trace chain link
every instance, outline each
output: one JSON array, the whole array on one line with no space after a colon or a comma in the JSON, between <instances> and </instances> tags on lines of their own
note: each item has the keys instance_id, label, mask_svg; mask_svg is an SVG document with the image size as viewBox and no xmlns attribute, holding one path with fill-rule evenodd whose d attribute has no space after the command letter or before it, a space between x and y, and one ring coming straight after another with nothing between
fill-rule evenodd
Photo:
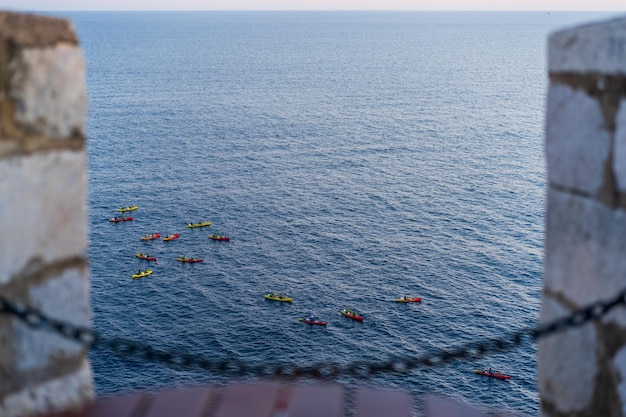
<instances>
[{"instance_id":1,"label":"chain link","mask_svg":"<svg viewBox=\"0 0 626 417\"><path fill-rule=\"evenodd\" d=\"M0 312L14 316L32 328L48 330L79 343L87 348L98 346L120 355L137 357L147 361L159 362L169 366L198 369L210 372L235 376L277 377L286 379L312 378L316 379L333 380L344 374L355 378L367 378L383 373L407 373L421 367L439 367L455 360L470 360L515 348L526 342L535 341L553 334L581 326L593 320L601 319L618 306L626 306L626 289L610 299L595 302L567 316L537 327L527 327L509 333L503 337L469 342L448 350L442 349L436 352L415 357L407 356L392 358L386 361L356 361L346 365L340 365L333 363L318 363L306 366L291 364L272 365L268 364L248 364L238 359L211 359L188 353L171 352L157 349L148 344L118 337L105 337L93 330L48 317L37 310L19 303L13 303L0 295Z\"/></svg>"}]
</instances>

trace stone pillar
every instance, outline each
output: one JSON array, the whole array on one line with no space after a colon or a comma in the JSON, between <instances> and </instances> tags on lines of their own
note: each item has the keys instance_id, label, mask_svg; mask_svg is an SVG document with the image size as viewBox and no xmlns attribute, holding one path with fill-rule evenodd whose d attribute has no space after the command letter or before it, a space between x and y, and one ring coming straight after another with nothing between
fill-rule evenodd
<instances>
[{"instance_id":1,"label":"stone pillar","mask_svg":"<svg viewBox=\"0 0 626 417\"><path fill-rule=\"evenodd\" d=\"M86 167L85 138L86 101L84 63L75 32L68 21L55 18L0 12L0 294L14 301L35 307L49 316L84 326L91 324L87 254ZM93 396L91 373L85 350L75 343L43 330L34 330L5 315L0 315L0 415L5 417L30 415L78 406Z\"/></svg>"},{"instance_id":2,"label":"stone pillar","mask_svg":"<svg viewBox=\"0 0 626 417\"><path fill-rule=\"evenodd\" d=\"M594 301L610 298L626 287L626 18L557 32L550 37L548 55L550 84L548 93L546 127L546 151L548 174L544 287L541 315L542 322L550 321ZM626 309L620 308L599 322L545 338L539 342L538 377L542 413L544 417L582 416L626 416Z\"/></svg>"}]
</instances>

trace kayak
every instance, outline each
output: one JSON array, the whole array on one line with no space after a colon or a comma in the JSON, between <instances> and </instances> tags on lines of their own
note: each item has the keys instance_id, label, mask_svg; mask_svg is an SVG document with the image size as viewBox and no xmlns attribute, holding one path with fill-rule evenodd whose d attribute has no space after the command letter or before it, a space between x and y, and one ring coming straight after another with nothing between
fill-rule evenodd
<instances>
[{"instance_id":1,"label":"kayak","mask_svg":"<svg viewBox=\"0 0 626 417\"><path fill-rule=\"evenodd\" d=\"M499 379L504 380L510 379L511 377L510 375L500 374L502 373L496 372L489 372L476 369L473 371L477 374L478 374Z\"/></svg>"},{"instance_id":2,"label":"kayak","mask_svg":"<svg viewBox=\"0 0 626 417\"><path fill-rule=\"evenodd\" d=\"M328 323L328 322L315 319L307 318L308 319L300 318L299 317L299 321L304 322L311 325L327 325Z\"/></svg>"},{"instance_id":3,"label":"kayak","mask_svg":"<svg viewBox=\"0 0 626 417\"><path fill-rule=\"evenodd\" d=\"M292 303L293 299L284 295L280 294L279 295L275 295L272 293L268 294L267 293L264 297L265 299L283 302L287 302Z\"/></svg>"},{"instance_id":4,"label":"kayak","mask_svg":"<svg viewBox=\"0 0 626 417\"><path fill-rule=\"evenodd\" d=\"M403 297L395 299L395 302L401 303L420 302L422 301L422 297L410 297L408 298Z\"/></svg>"},{"instance_id":5,"label":"kayak","mask_svg":"<svg viewBox=\"0 0 626 417\"><path fill-rule=\"evenodd\" d=\"M144 236L140 239L144 241L150 240L157 239L161 237L161 234L159 233L155 233L157 234L153 234L145 236Z\"/></svg>"},{"instance_id":6,"label":"kayak","mask_svg":"<svg viewBox=\"0 0 626 417\"><path fill-rule=\"evenodd\" d=\"M140 278L150 275L154 272L153 271L149 269L146 270L140 273L134 274L132 276L133 279Z\"/></svg>"},{"instance_id":7,"label":"kayak","mask_svg":"<svg viewBox=\"0 0 626 417\"><path fill-rule=\"evenodd\" d=\"M209 235L208 238L217 241L230 241L230 237L223 236Z\"/></svg>"},{"instance_id":8,"label":"kayak","mask_svg":"<svg viewBox=\"0 0 626 417\"><path fill-rule=\"evenodd\" d=\"M136 205L132 206L129 206L120 208L116 211L124 213L123 212L133 211L138 209L138 206Z\"/></svg>"},{"instance_id":9,"label":"kayak","mask_svg":"<svg viewBox=\"0 0 626 417\"><path fill-rule=\"evenodd\" d=\"M176 233L172 235L170 234L163 238L163 241L168 241L177 239L181 236L180 235L179 233Z\"/></svg>"},{"instance_id":10,"label":"kayak","mask_svg":"<svg viewBox=\"0 0 626 417\"><path fill-rule=\"evenodd\" d=\"M115 217L110 219L109 218L109 222L113 222L115 223L128 221L132 221L133 219L133 217Z\"/></svg>"},{"instance_id":11,"label":"kayak","mask_svg":"<svg viewBox=\"0 0 626 417\"><path fill-rule=\"evenodd\" d=\"M191 258L183 257L179 257L178 256L177 261L181 262L190 263L194 263L203 262L203 259Z\"/></svg>"},{"instance_id":12,"label":"kayak","mask_svg":"<svg viewBox=\"0 0 626 417\"><path fill-rule=\"evenodd\" d=\"M136 257L137 257L144 260L153 261L157 261L157 259L158 258L147 255L146 255L142 253L136 253Z\"/></svg>"},{"instance_id":13,"label":"kayak","mask_svg":"<svg viewBox=\"0 0 626 417\"><path fill-rule=\"evenodd\" d=\"M345 309L341 311L341 314L354 320L359 321L363 321L364 319L363 317L359 315L355 312L353 312L347 309Z\"/></svg>"},{"instance_id":14,"label":"kayak","mask_svg":"<svg viewBox=\"0 0 626 417\"><path fill-rule=\"evenodd\" d=\"M203 227L207 227L211 225L211 222L209 221L205 221L207 222L195 223L190 223L185 226L187 228L194 228Z\"/></svg>"}]
</instances>

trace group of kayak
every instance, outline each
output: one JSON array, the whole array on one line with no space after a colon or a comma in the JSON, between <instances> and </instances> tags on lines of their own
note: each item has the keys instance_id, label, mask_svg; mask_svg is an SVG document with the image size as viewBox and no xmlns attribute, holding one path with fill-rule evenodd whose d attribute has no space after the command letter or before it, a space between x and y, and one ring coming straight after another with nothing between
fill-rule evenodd
<instances>
[{"instance_id":1,"label":"group of kayak","mask_svg":"<svg viewBox=\"0 0 626 417\"><path fill-rule=\"evenodd\" d=\"M120 216L116 215L108 220L109 222L116 223L130 221L134 220L134 218L123 214L125 213L137 210L138 206L136 205L118 208L116 212L122 213ZM188 223L185 227L190 229L194 228L207 227L211 225L211 221L203 221L195 223ZM209 239L217 241L230 241L230 237L214 233L208 236ZM161 233L153 233L140 237L144 241L157 239L161 237ZM165 241L169 241L177 239L180 237L180 233L167 234L163 239Z\"/></svg>"},{"instance_id":2,"label":"group of kayak","mask_svg":"<svg viewBox=\"0 0 626 417\"><path fill-rule=\"evenodd\" d=\"M146 241L158 239L161 237L161 233L154 233L150 234L147 234L141 237L141 241ZM177 239L180 237L180 233L176 233L174 234L167 234L164 238L163 236L163 241L168 241Z\"/></svg>"},{"instance_id":3,"label":"group of kayak","mask_svg":"<svg viewBox=\"0 0 626 417\"><path fill-rule=\"evenodd\" d=\"M123 214L117 215L110 219L109 222L117 223L127 221L132 221L133 217L128 216L125 213L137 210L139 206L135 205L118 208L116 211ZM185 263L197 263L204 262L204 260L196 257L184 255L176 258L177 261ZM184 227L192 229L191 228L209 227L212 223L209 221L203 221L196 223L189 223ZM143 270L145 271L139 270L131 275L133 279L145 277L152 274L153 270L149 269ZM141 237L141 241L149 241L161 238L161 234L156 232L148 233ZM140 259L148 261L157 261L157 258L149 254L141 252L139 252L134 255ZM230 241L230 237L215 233L207 237L210 239L220 241ZM171 241L179 239L181 235L180 233L171 233L166 235L161 239L164 241Z\"/></svg>"},{"instance_id":4,"label":"group of kayak","mask_svg":"<svg viewBox=\"0 0 626 417\"><path fill-rule=\"evenodd\" d=\"M181 257L176 258L178 262L194 263L203 262L203 259L194 257L181 256ZM137 253L136 252L136 257L143 260L152 261L157 261L157 258L149 254L145 254L141 252Z\"/></svg>"},{"instance_id":5,"label":"group of kayak","mask_svg":"<svg viewBox=\"0 0 626 417\"><path fill-rule=\"evenodd\" d=\"M138 209L138 205L134 205L132 206L128 206L117 209L117 213L118 212L123 214L120 216L115 215L114 217L109 219L109 222L116 223L129 221L133 221L133 217L128 216L124 215L124 213L136 210Z\"/></svg>"},{"instance_id":6,"label":"group of kayak","mask_svg":"<svg viewBox=\"0 0 626 417\"><path fill-rule=\"evenodd\" d=\"M272 292L264 295L264 299L275 301L292 303L294 299L282 293L275 294ZM341 312L342 315L351 319L362 322L365 318L354 310L345 307ZM299 321L313 325L327 325L328 321L323 321L314 316L307 318L299 318ZM422 302L422 297L410 297L406 295L405 296L395 299L394 302Z\"/></svg>"},{"instance_id":7,"label":"group of kayak","mask_svg":"<svg viewBox=\"0 0 626 417\"><path fill-rule=\"evenodd\" d=\"M220 241L230 241L230 237L226 236L222 234L213 234L208 236L208 238L213 240ZM144 241L157 239L161 237L161 233L154 233L150 234L146 234L140 238ZM167 234L163 239L163 241L169 241L178 239L180 237L180 233L176 233L172 234ZM193 226L196 227L202 227L200 226ZM185 226L189 228L189 225ZM209 223L211 222L206 222Z\"/></svg>"},{"instance_id":8,"label":"group of kayak","mask_svg":"<svg viewBox=\"0 0 626 417\"><path fill-rule=\"evenodd\" d=\"M490 368L487 370L474 369L474 373L502 380L507 380L512 377ZM264 295L265 299L274 301L292 303L294 299L282 293L276 293L271 292ZM355 310L345 308L340 311L342 315L356 321L363 322L365 318ZM325 326L329 323L315 316L311 316L306 318L299 317L298 321L311 325L320 325ZM422 297L410 297L407 295L395 299L394 301L398 303L418 303L422 301Z\"/></svg>"}]
</instances>

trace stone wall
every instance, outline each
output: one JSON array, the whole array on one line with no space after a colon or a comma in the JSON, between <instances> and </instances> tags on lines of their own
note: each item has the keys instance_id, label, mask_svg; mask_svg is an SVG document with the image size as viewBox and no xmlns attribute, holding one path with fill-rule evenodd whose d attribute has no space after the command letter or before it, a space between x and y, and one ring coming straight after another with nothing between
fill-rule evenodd
<instances>
[{"instance_id":1,"label":"stone wall","mask_svg":"<svg viewBox=\"0 0 626 417\"><path fill-rule=\"evenodd\" d=\"M546 151L548 174L544 288L541 316L543 322L560 317L586 304L613 296L626 286L626 18L557 32L550 37L548 53L550 84L548 93L546 127ZM538 369L542 416L558 417L565 416L626 416L626 310L618 309L600 322L543 339L539 343Z\"/></svg>"},{"instance_id":2,"label":"stone wall","mask_svg":"<svg viewBox=\"0 0 626 417\"><path fill-rule=\"evenodd\" d=\"M73 28L69 22L61 19L0 12L0 294L10 299L39 309L49 316L90 327L89 286L87 256L86 166L85 137L86 100L83 57ZM6 316L0 316L0 416L20 416L75 406L92 397L92 377L85 350L76 344L46 331L34 330Z\"/></svg>"}]
</instances>

